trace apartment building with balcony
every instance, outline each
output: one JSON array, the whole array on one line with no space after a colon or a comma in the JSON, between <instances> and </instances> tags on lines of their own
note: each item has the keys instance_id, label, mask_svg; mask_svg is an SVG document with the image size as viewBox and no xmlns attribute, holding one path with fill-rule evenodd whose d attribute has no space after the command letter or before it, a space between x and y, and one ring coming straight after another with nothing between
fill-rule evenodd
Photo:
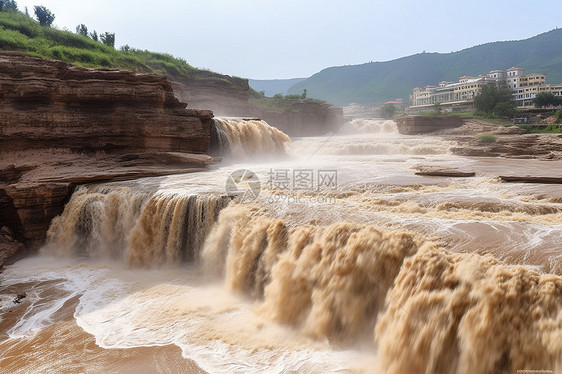
<instances>
[{"instance_id":1,"label":"apartment building with balcony","mask_svg":"<svg viewBox=\"0 0 562 374\"><path fill-rule=\"evenodd\" d=\"M505 80L507 84L512 91L514 100L519 107L528 107L533 105L533 100L539 92L551 92L557 96L562 96L562 84L556 85L549 85L545 84L546 78L544 74L532 74L524 75L524 68L513 67L507 70L495 70L490 72L486 75L460 77L458 82L441 82L437 85L429 85L422 88L414 88L413 92L410 96L410 109L416 110L417 109L422 110L430 107L438 103L442 104L447 110L458 111L471 109L474 97L481 91L483 86L491 82L496 82L500 80Z\"/></svg>"}]
</instances>

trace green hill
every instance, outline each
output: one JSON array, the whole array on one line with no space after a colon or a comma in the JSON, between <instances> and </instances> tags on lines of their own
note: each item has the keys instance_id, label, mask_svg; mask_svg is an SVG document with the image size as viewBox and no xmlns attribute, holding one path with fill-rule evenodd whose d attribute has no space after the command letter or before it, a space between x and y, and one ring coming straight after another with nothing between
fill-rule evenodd
<instances>
[{"instance_id":1,"label":"green hill","mask_svg":"<svg viewBox=\"0 0 562 374\"><path fill-rule=\"evenodd\" d=\"M301 93L307 88L309 96L325 100L336 105L346 105L353 102L361 104L378 104L401 97L407 104L409 95L414 87L422 87L429 84L435 84L441 81L457 81L460 76L485 74L492 70L509 68L513 66L526 68L526 73L546 73L547 83L562 83L562 29L556 29L525 40L488 43L452 53L422 53L390 61L328 68L293 86L289 90L290 95Z\"/></svg>"},{"instance_id":2,"label":"green hill","mask_svg":"<svg viewBox=\"0 0 562 374\"><path fill-rule=\"evenodd\" d=\"M157 53L130 48L119 50L81 35L41 25L33 19L20 12L5 9L0 12L0 49L22 51L34 56L62 60L82 67L115 68L129 70L136 72L151 73L164 75L173 80L185 82L201 80L219 80L225 83L247 88L247 80L197 69L189 65L185 60L176 58L168 54Z\"/></svg>"}]
</instances>

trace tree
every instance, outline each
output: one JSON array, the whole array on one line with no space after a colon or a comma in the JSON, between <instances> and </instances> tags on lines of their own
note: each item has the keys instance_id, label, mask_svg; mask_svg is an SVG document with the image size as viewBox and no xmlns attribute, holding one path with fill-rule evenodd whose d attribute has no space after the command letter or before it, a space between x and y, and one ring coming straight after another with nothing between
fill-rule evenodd
<instances>
[{"instance_id":1,"label":"tree","mask_svg":"<svg viewBox=\"0 0 562 374\"><path fill-rule=\"evenodd\" d=\"M83 36L88 37L88 29L85 24L81 24L76 27L76 33Z\"/></svg>"},{"instance_id":2,"label":"tree","mask_svg":"<svg viewBox=\"0 0 562 374\"><path fill-rule=\"evenodd\" d=\"M90 38L95 41L98 42L99 42L99 38L97 32L95 30L90 34Z\"/></svg>"},{"instance_id":3,"label":"tree","mask_svg":"<svg viewBox=\"0 0 562 374\"><path fill-rule=\"evenodd\" d=\"M35 6L34 8L35 14L41 26L46 26L50 27L55 19L55 15L49 10L46 7L42 6Z\"/></svg>"},{"instance_id":4,"label":"tree","mask_svg":"<svg viewBox=\"0 0 562 374\"><path fill-rule=\"evenodd\" d=\"M508 116L507 113L514 113L516 105L513 99L512 92L511 90L505 81L501 81L497 82L491 82L483 86L481 91L474 99L474 106L476 110L488 115L496 115L502 117Z\"/></svg>"},{"instance_id":5,"label":"tree","mask_svg":"<svg viewBox=\"0 0 562 374\"><path fill-rule=\"evenodd\" d=\"M307 89L304 89L303 92L302 96L301 94L301 99L306 99L307 97Z\"/></svg>"},{"instance_id":6,"label":"tree","mask_svg":"<svg viewBox=\"0 0 562 374\"><path fill-rule=\"evenodd\" d=\"M106 32L102 34L100 34L100 41L104 44L113 48L115 47L115 33L112 33Z\"/></svg>"},{"instance_id":7,"label":"tree","mask_svg":"<svg viewBox=\"0 0 562 374\"><path fill-rule=\"evenodd\" d=\"M387 103L382 106L380 110L380 113L382 117L388 119L393 118L396 113L396 108L393 104Z\"/></svg>"},{"instance_id":8,"label":"tree","mask_svg":"<svg viewBox=\"0 0 562 374\"><path fill-rule=\"evenodd\" d=\"M554 106L561 105L562 103L562 98L557 97L551 92L541 92L539 93L538 93L533 101L535 105L535 107L540 108L550 106Z\"/></svg>"},{"instance_id":9,"label":"tree","mask_svg":"<svg viewBox=\"0 0 562 374\"><path fill-rule=\"evenodd\" d=\"M18 6L15 0L0 0L0 11L9 9L15 11L19 10L18 9Z\"/></svg>"},{"instance_id":10,"label":"tree","mask_svg":"<svg viewBox=\"0 0 562 374\"><path fill-rule=\"evenodd\" d=\"M442 107L440 102L436 102L435 104L434 102L434 109L437 114L441 114L442 112Z\"/></svg>"},{"instance_id":11,"label":"tree","mask_svg":"<svg viewBox=\"0 0 562 374\"><path fill-rule=\"evenodd\" d=\"M505 102L501 102L497 104L496 105L493 113L497 116L503 118L512 118L515 116L516 112L515 106L510 103Z\"/></svg>"},{"instance_id":12,"label":"tree","mask_svg":"<svg viewBox=\"0 0 562 374\"><path fill-rule=\"evenodd\" d=\"M122 51L125 52L129 52L130 50L130 46L127 44L126 44L120 47L121 52Z\"/></svg>"}]
</instances>

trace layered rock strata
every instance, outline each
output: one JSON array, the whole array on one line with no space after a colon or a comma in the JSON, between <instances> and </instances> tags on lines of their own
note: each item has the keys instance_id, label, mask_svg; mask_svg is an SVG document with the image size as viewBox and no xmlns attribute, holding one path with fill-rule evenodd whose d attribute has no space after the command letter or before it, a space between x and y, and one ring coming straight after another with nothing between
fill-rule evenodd
<instances>
[{"instance_id":1,"label":"layered rock strata","mask_svg":"<svg viewBox=\"0 0 562 374\"><path fill-rule=\"evenodd\" d=\"M258 118L263 120L292 137L324 135L337 130L344 122L343 109L324 103L307 100L299 100L288 105L280 103L277 109L274 105L270 108L262 107L252 103L248 98L250 88L247 80L205 72L199 72L189 81L176 81L172 83L176 96L179 100L188 102L190 108L203 108L212 110L215 115L220 117Z\"/></svg>"},{"instance_id":2,"label":"layered rock strata","mask_svg":"<svg viewBox=\"0 0 562 374\"><path fill-rule=\"evenodd\" d=\"M11 164L3 167L5 160L0 161L0 227L6 226L10 231L14 240L25 244L30 248L36 248L43 244L51 220L61 212L78 184L100 183L185 173L204 170L214 160L208 155L167 152L114 155L91 155L60 152L48 149L21 156Z\"/></svg>"},{"instance_id":3,"label":"layered rock strata","mask_svg":"<svg viewBox=\"0 0 562 374\"><path fill-rule=\"evenodd\" d=\"M310 101L304 101L293 106L291 110L283 112L267 111L256 111L258 117L292 137L311 136L315 136L324 135L339 130L344 123L343 109L327 104Z\"/></svg>"},{"instance_id":4,"label":"layered rock strata","mask_svg":"<svg viewBox=\"0 0 562 374\"><path fill-rule=\"evenodd\" d=\"M187 172L204 169L213 159L206 155L210 140L210 124L213 114L207 110L186 109L186 105L175 98L171 83L165 77L116 70L80 68L60 61L35 58L19 52L0 51L0 228L5 228L0 244L0 265L7 257L22 249L22 242L29 248L36 248L43 243L50 221L61 212L77 184L95 183Z\"/></svg>"},{"instance_id":5,"label":"layered rock strata","mask_svg":"<svg viewBox=\"0 0 562 374\"><path fill-rule=\"evenodd\" d=\"M22 53L1 51L0 56L0 149L4 151L56 147L82 151L128 152L151 151L174 151L194 153L206 153L209 142L209 124L213 112L203 110L185 109L186 105L175 98L171 84L165 77L117 70L80 68L61 61L35 58Z\"/></svg>"}]
</instances>

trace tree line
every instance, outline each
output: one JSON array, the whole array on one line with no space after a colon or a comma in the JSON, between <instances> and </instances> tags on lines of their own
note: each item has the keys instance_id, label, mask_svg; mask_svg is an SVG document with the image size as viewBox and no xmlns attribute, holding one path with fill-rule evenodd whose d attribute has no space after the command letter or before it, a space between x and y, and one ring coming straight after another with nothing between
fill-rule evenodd
<instances>
[{"instance_id":1,"label":"tree line","mask_svg":"<svg viewBox=\"0 0 562 374\"><path fill-rule=\"evenodd\" d=\"M81 24L76 27L76 33L83 36L88 37L97 42L100 42L115 49L115 33L105 32L98 35L97 30L89 33L86 25ZM52 27L55 17L54 13L44 6L34 6L34 12L37 20L41 26ZM0 11L19 11L18 5L15 0L0 0ZM30 17L27 7L25 7L24 14Z\"/></svg>"},{"instance_id":2,"label":"tree line","mask_svg":"<svg viewBox=\"0 0 562 374\"><path fill-rule=\"evenodd\" d=\"M115 33L104 32L104 33L98 35L97 31L94 30L93 32L89 33L87 26L83 24L81 24L76 27L76 33L83 36L88 37L95 41L100 42L111 47L115 48Z\"/></svg>"}]
</instances>

